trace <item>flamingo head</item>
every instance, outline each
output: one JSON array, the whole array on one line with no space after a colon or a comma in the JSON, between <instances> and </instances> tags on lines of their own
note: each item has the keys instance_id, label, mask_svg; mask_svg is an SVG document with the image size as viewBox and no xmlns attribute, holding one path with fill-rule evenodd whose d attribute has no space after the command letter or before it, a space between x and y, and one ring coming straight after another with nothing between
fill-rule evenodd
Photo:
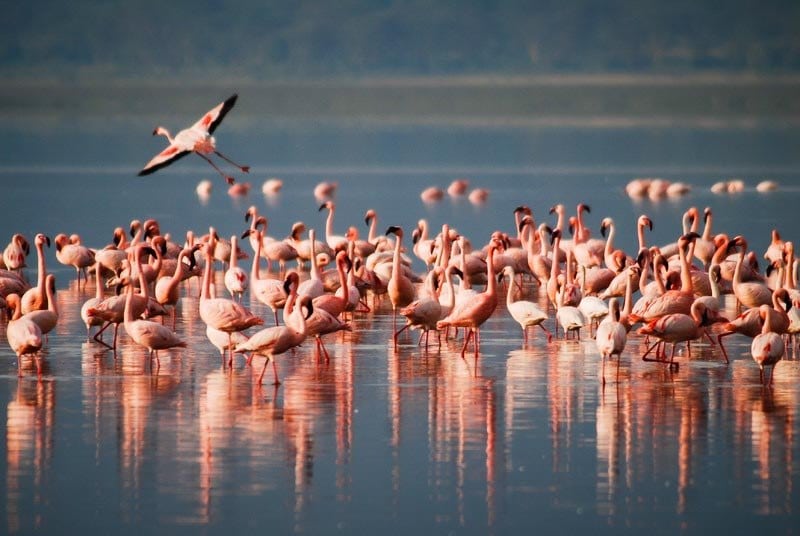
<instances>
[{"instance_id":1,"label":"flamingo head","mask_svg":"<svg viewBox=\"0 0 800 536\"><path fill-rule=\"evenodd\" d=\"M366 225L370 225L372 221L376 216L376 212L372 209L368 209L365 214L364 219Z\"/></svg>"},{"instance_id":2,"label":"flamingo head","mask_svg":"<svg viewBox=\"0 0 800 536\"><path fill-rule=\"evenodd\" d=\"M601 222L600 231L602 236L606 238L606 232L608 228L610 228L613 224L613 220L609 217L605 217Z\"/></svg>"},{"instance_id":3,"label":"flamingo head","mask_svg":"<svg viewBox=\"0 0 800 536\"><path fill-rule=\"evenodd\" d=\"M398 236L398 237L402 237L402 233L403 233L402 229L398 226L391 226L386 229L385 235L394 234Z\"/></svg>"},{"instance_id":4,"label":"flamingo head","mask_svg":"<svg viewBox=\"0 0 800 536\"><path fill-rule=\"evenodd\" d=\"M646 215L641 215L638 220L638 225L641 227L647 226L651 232L653 229L653 223L651 219Z\"/></svg>"},{"instance_id":5,"label":"flamingo head","mask_svg":"<svg viewBox=\"0 0 800 536\"><path fill-rule=\"evenodd\" d=\"M35 245L40 246L47 245L48 249L51 246L51 242L49 237L42 233L36 235L34 241ZM27 241L24 241L23 249L24 249L27 255L30 249Z\"/></svg>"}]
</instances>

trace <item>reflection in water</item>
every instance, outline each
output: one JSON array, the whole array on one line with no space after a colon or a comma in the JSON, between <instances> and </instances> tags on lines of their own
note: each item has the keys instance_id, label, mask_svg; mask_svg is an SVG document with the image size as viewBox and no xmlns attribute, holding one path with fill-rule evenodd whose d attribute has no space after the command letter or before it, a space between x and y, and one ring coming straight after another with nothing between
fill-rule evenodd
<instances>
[{"instance_id":1,"label":"reflection in water","mask_svg":"<svg viewBox=\"0 0 800 536\"><path fill-rule=\"evenodd\" d=\"M355 317L353 331L337 333L327 340L331 361L318 358L311 343L278 358L284 382L279 388L255 383L262 357L249 367L238 357L232 370L222 367L218 352L206 341L204 325L190 312L198 307L193 291L178 304L177 329L186 336L190 348L162 353L160 361L150 362L145 351L121 335L117 354L86 341L81 320L67 314L52 339L43 380L8 378L14 386L7 408L6 516L9 534L54 524L41 506L54 492L52 476L62 450L86 453L106 485L119 486L114 513L126 525L222 526L231 524L230 505L241 503L257 512L265 497L291 511L289 530L315 532L328 527L321 520L336 515L343 527L356 526L360 520L402 520L410 510L432 530L503 531L521 506L536 508L531 519L545 512L596 514L612 529L639 525L652 512L667 512L689 529L699 523L695 513L729 502L758 515L795 515L793 496L797 487L796 460L800 372L795 361L780 362L774 388L764 388L741 340L731 341L732 363L726 367L707 343L695 345L691 358L682 354L678 371L638 360L645 347L639 337L631 337L616 379L601 385L600 359L591 340L553 342L537 339L523 346L520 338L504 339L512 320L501 316L486 323L481 357L460 358L460 340L448 340L424 353L410 336L395 351L388 336L391 319L384 303L377 312ZM55 431L75 423L56 421L55 385L62 400L80 385L81 445L64 445ZM94 289L70 286L58 294L63 311L74 310ZM274 514L274 509L254 514L260 521Z\"/></svg>"},{"instance_id":2,"label":"reflection in water","mask_svg":"<svg viewBox=\"0 0 800 536\"><path fill-rule=\"evenodd\" d=\"M41 493L51 475L51 462L53 455L53 436L55 416L55 384L51 381L29 381L21 379L17 382L16 395L7 405L6 446L7 463L6 468L6 507L7 527L9 534L40 526L42 512L48 501ZM25 493L32 488L33 494Z\"/></svg>"}]
</instances>

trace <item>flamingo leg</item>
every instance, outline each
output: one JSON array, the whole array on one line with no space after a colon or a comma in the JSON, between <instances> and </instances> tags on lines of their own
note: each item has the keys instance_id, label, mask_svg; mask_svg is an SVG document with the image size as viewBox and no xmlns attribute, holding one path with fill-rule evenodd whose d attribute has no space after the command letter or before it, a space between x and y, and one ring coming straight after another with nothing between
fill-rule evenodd
<instances>
[{"instance_id":1,"label":"flamingo leg","mask_svg":"<svg viewBox=\"0 0 800 536\"><path fill-rule=\"evenodd\" d=\"M465 337L465 341L461 351L461 356L463 359L468 344L473 335L473 331L470 327Z\"/></svg>"},{"instance_id":2,"label":"flamingo leg","mask_svg":"<svg viewBox=\"0 0 800 536\"><path fill-rule=\"evenodd\" d=\"M643 355L642 358L643 361L659 361L658 356L658 351L656 351L656 358L654 359L648 359L647 356L659 343L660 345L660 340L652 344Z\"/></svg>"},{"instance_id":3,"label":"flamingo leg","mask_svg":"<svg viewBox=\"0 0 800 536\"><path fill-rule=\"evenodd\" d=\"M399 330L395 332L393 337L395 349L397 348L397 343L399 335L406 329L409 327L409 324L406 324Z\"/></svg>"},{"instance_id":4,"label":"flamingo leg","mask_svg":"<svg viewBox=\"0 0 800 536\"><path fill-rule=\"evenodd\" d=\"M248 166L243 166L235 162L220 152L215 149L214 153L221 158L231 164L240 169L244 173L249 173L250 167Z\"/></svg>"},{"instance_id":5,"label":"flamingo leg","mask_svg":"<svg viewBox=\"0 0 800 536\"><path fill-rule=\"evenodd\" d=\"M281 383L278 379L276 363L276 360L272 358L273 366L274 380L273 385L277 387L277 386L281 384Z\"/></svg>"},{"instance_id":6,"label":"flamingo leg","mask_svg":"<svg viewBox=\"0 0 800 536\"><path fill-rule=\"evenodd\" d=\"M541 323L539 326L547 335L547 340L548 344L552 342L552 339L553 337L550 331Z\"/></svg>"},{"instance_id":7,"label":"flamingo leg","mask_svg":"<svg viewBox=\"0 0 800 536\"><path fill-rule=\"evenodd\" d=\"M605 371L606 357L607 356L603 355L601 357L602 361L601 374L602 382L602 386L605 386L606 381L605 378Z\"/></svg>"},{"instance_id":8,"label":"flamingo leg","mask_svg":"<svg viewBox=\"0 0 800 536\"><path fill-rule=\"evenodd\" d=\"M195 151L195 155L196 154L205 160L225 179L228 184L233 184L236 180L230 176L225 174L212 160L203 154Z\"/></svg>"},{"instance_id":9,"label":"flamingo leg","mask_svg":"<svg viewBox=\"0 0 800 536\"><path fill-rule=\"evenodd\" d=\"M261 384L263 379L264 374L267 368L268 363L269 365L270 357L266 355L266 359L260 375L259 376L258 383Z\"/></svg>"},{"instance_id":10,"label":"flamingo leg","mask_svg":"<svg viewBox=\"0 0 800 536\"><path fill-rule=\"evenodd\" d=\"M724 358L726 363L729 363L729 359L725 348L723 344L722 343L722 337L727 336L733 333L734 332L730 332L726 333L720 333L717 337L717 341L723 353Z\"/></svg>"}]
</instances>

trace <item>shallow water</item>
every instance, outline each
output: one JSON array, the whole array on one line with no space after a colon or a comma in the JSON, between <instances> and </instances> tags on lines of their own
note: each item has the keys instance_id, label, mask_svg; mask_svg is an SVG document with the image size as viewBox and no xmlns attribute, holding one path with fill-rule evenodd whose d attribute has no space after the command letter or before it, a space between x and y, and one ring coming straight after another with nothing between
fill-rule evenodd
<instances>
[{"instance_id":1,"label":"shallow water","mask_svg":"<svg viewBox=\"0 0 800 536\"><path fill-rule=\"evenodd\" d=\"M312 343L277 360L282 386L256 385L263 359L224 370L197 314L196 286L188 286L179 306L176 329L190 347L163 354L157 366L123 337L117 356L86 340L78 309L94 292L93 284L77 287L73 270L59 264L50 248L47 266L56 274L61 321L50 337L38 380L33 361L24 359L21 379L1 326L0 401L5 401L1 508L4 532L58 534L86 530L123 534L169 530L212 533L270 528L279 532L514 533L527 529L618 531L797 530L800 485L799 362L791 356L776 367L774 387L763 388L745 337L729 337L729 366L707 342L694 345L691 358L681 351L678 371L642 361L643 341L632 333L621 362L607 364L605 388L600 381L600 360L592 340L546 342L539 330L527 345L502 304L483 328L480 357L460 358L460 340L419 348L414 333L392 349L390 305L356 316L351 333L326 337L332 360L318 360ZM364 234L363 214L369 207L378 211L381 231L393 223L409 230L423 217L436 229L446 221L480 246L495 228L513 232L513 208L527 203L539 221L553 221L546 211L555 203L592 205L589 224L596 235L601 218L612 215L619 226L618 246L633 250L635 217L646 212L655 220L652 243L672 242L680 229L680 215L689 205L714 209L714 231L746 235L760 257L775 226L795 241L800 175L797 128L782 126L695 128L638 126L629 128L414 125L371 123L237 121L233 112L217 132L220 149L252 165L252 192L241 200L227 197L224 183L192 155L146 179L133 176L164 141L150 138L150 118L15 120L0 125L4 153L0 165L5 190L0 227L6 233L79 233L91 247L109 244L113 228L153 216L178 239L190 228L201 235L213 224L225 237L244 231L244 210L253 203L270 218L270 235L282 237L298 219L323 232L325 217L311 191L320 180L338 181L336 233L353 224ZM622 189L628 179L652 174L693 184L688 197L656 203L629 200ZM491 191L488 203L475 207L462 198L424 206L418 193L462 176ZM733 197L710 194L710 183L732 177L745 178L749 190ZM284 178L284 189L275 199L262 197L260 183L270 175ZM758 194L753 185L769 177L783 184L778 193ZM215 183L207 201L198 200L193 187L206 176ZM271 312L255 302L252 309L269 320ZM529 284L525 296L545 302Z\"/></svg>"}]
</instances>

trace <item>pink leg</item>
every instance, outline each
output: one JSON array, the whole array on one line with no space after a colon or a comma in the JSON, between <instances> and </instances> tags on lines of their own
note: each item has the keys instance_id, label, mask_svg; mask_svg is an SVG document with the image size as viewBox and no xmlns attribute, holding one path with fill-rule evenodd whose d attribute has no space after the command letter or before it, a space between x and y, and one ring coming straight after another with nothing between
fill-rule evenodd
<instances>
[{"instance_id":1,"label":"pink leg","mask_svg":"<svg viewBox=\"0 0 800 536\"><path fill-rule=\"evenodd\" d=\"M462 346L461 356L463 359L468 344L473 335L473 329L469 328L465 337L465 341L463 347Z\"/></svg>"},{"instance_id":2,"label":"pink leg","mask_svg":"<svg viewBox=\"0 0 800 536\"><path fill-rule=\"evenodd\" d=\"M215 150L214 153L226 161L238 168L243 172L245 173L249 173L250 167L248 166L244 166L240 165L221 153L221 152Z\"/></svg>"},{"instance_id":3,"label":"pink leg","mask_svg":"<svg viewBox=\"0 0 800 536\"><path fill-rule=\"evenodd\" d=\"M232 184L235 182L234 178L225 174L217 165L213 163L213 161L204 155L200 153L196 152L199 156L205 160L225 179L228 184Z\"/></svg>"},{"instance_id":4,"label":"pink leg","mask_svg":"<svg viewBox=\"0 0 800 536\"><path fill-rule=\"evenodd\" d=\"M277 386L281 384L281 383L278 379L276 363L276 361L273 357L272 361L273 365L274 380L273 385Z\"/></svg>"}]
</instances>

